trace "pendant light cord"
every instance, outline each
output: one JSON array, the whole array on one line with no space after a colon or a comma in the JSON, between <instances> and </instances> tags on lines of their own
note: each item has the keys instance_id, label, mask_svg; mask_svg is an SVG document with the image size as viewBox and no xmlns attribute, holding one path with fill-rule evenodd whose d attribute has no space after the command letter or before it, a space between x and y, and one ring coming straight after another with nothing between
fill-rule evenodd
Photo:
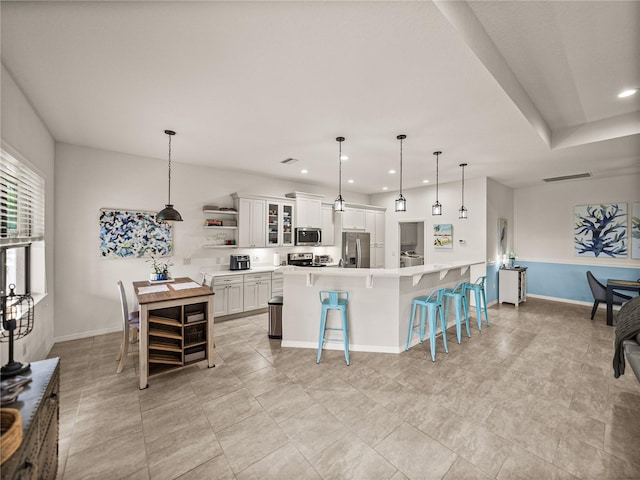
<instances>
[{"instance_id":1,"label":"pendant light cord","mask_svg":"<svg viewBox=\"0 0 640 480\"><path fill-rule=\"evenodd\" d=\"M342 161L341 148L342 140L339 140L339 197L341 197L341 188L342 182L341 178L342 174Z\"/></svg>"},{"instance_id":2,"label":"pendant light cord","mask_svg":"<svg viewBox=\"0 0 640 480\"><path fill-rule=\"evenodd\" d=\"M437 163L436 168L436 203L440 202L439 201L438 189L439 185L439 154L436 154Z\"/></svg>"},{"instance_id":3,"label":"pendant light cord","mask_svg":"<svg viewBox=\"0 0 640 480\"><path fill-rule=\"evenodd\" d=\"M404 139L400 138L400 195L402 195L402 190L403 170L403 140Z\"/></svg>"},{"instance_id":4,"label":"pendant light cord","mask_svg":"<svg viewBox=\"0 0 640 480\"><path fill-rule=\"evenodd\" d=\"M460 165L462 166L462 207L464 207L464 170L465 166L464 164Z\"/></svg>"},{"instance_id":5,"label":"pendant light cord","mask_svg":"<svg viewBox=\"0 0 640 480\"><path fill-rule=\"evenodd\" d=\"M170 196L171 194L171 139L172 135L170 133L169 135L168 160L168 204L171 204L171 200Z\"/></svg>"}]
</instances>

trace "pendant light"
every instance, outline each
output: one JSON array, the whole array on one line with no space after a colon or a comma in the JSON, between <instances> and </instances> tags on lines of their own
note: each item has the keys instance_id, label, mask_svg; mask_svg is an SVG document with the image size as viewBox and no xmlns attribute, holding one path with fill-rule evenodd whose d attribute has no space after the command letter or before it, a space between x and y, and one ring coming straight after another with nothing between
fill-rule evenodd
<instances>
[{"instance_id":1,"label":"pendant light","mask_svg":"<svg viewBox=\"0 0 640 480\"><path fill-rule=\"evenodd\" d=\"M157 221L169 222L178 221L183 221L183 220L179 212L173 208L170 197L171 193L171 139L177 132L170 130L166 130L163 132L169 136L168 161L168 203L166 204L164 209L159 212L156 216Z\"/></svg>"},{"instance_id":2,"label":"pendant light","mask_svg":"<svg viewBox=\"0 0 640 480\"><path fill-rule=\"evenodd\" d=\"M398 197L395 202L395 212L406 212L406 199L402 193L403 166L402 157L402 143L406 136L407 135L401 134L396 137L400 142L400 192Z\"/></svg>"},{"instance_id":3,"label":"pendant light","mask_svg":"<svg viewBox=\"0 0 640 480\"><path fill-rule=\"evenodd\" d=\"M442 215L442 206L438 200L439 178L438 179L439 171L439 155L443 152L439 151L433 152L436 157L436 202L432 206L432 215Z\"/></svg>"},{"instance_id":4,"label":"pendant light","mask_svg":"<svg viewBox=\"0 0 640 480\"><path fill-rule=\"evenodd\" d=\"M342 160L341 145L345 138L343 137L337 137L336 139L339 143L339 194L334 203L334 208L335 212L345 212L345 202L341 194L342 176Z\"/></svg>"},{"instance_id":5,"label":"pendant light","mask_svg":"<svg viewBox=\"0 0 640 480\"><path fill-rule=\"evenodd\" d=\"M462 163L459 165L462 169L462 204L459 210L459 219L466 219L468 214L468 212L464 205L464 168L469 164L465 163Z\"/></svg>"}]
</instances>

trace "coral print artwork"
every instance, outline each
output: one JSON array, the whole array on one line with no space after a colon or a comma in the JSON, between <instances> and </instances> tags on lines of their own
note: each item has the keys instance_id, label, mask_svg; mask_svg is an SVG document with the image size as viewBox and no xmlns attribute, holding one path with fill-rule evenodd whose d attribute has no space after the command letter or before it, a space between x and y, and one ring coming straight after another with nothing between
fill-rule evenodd
<instances>
[{"instance_id":1,"label":"coral print artwork","mask_svg":"<svg viewBox=\"0 0 640 480\"><path fill-rule=\"evenodd\" d=\"M100 254L102 258L130 258L152 256L167 256L172 254L172 229L169 223L155 221L156 212L142 212L101 209L99 221L100 233Z\"/></svg>"},{"instance_id":2,"label":"coral print artwork","mask_svg":"<svg viewBox=\"0 0 640 480\"><path fill-rule=\"evenodd\" d=\"M576 256L626 258L628 250L627 241L627 204L622 202L617 204L609 204L578 206L575 209L574 245Z\"/></svg>"}]
</instances>

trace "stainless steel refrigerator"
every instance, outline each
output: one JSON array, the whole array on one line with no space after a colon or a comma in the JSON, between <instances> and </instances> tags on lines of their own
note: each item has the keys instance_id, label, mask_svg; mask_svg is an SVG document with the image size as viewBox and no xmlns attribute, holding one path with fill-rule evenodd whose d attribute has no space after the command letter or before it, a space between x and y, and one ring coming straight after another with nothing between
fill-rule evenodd
<instances>
[{"instance_id":1,"label":"stainless steel refrigerator","mask_svg":"<svg viewBox=\"0 0 640 480\"><path fill-rule=\"evenodd\" d=\"M370 234L363 232L343 232L342 237L342 260L343 258L345 268L370 268Z\"/></svg>"}]
</instances>

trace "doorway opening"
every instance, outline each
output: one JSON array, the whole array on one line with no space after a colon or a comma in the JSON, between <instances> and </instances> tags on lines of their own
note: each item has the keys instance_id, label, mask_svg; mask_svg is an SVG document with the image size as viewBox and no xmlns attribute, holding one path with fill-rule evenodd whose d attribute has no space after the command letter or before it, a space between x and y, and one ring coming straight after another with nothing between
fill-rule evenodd
<instances>
[{"instance_id":1,"label":"doorway opening","mask_svg":"<svg viewBox=\"0 0 640 480\"><path fill-rule=\"evenodd\" d=\"M407 222L399 222L400 255L399 256L399 267L409 267L425 264L424 254L425 250L424 245L425 240L424 229L424 221L411 221Z\"/></svg>"}]
</instances>

